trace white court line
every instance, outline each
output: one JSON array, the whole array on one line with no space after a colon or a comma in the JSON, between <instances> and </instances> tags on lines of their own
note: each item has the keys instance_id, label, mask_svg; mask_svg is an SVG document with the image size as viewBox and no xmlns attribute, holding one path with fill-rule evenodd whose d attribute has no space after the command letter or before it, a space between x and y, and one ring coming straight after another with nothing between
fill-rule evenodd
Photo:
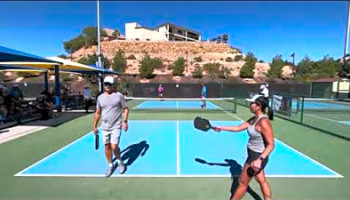
<instances>
[{"instance_id":1,"label":"white court line","mask_svg":"<svg viewBox=\"0 0 350 200\"><path fill-rule=\"evenodd\" d=\"M137 175L137 174L133 175L123 174L124 175L117 174L116 175L112 175L111 177L118 178L231 178L232 176L228 174L226 175L218 174L220 175L166 175L168 174L162 175L157 175L141 174ZM104 174L22 174L16 176L29 177L98 177L105 178ZM334 175L266 175L266 177L273 178L340 178ZM239 177L239 175L236 175L232 177Z\"/></svg>"},{"instance_id":2,"label":"white court line","mask_svg":"<svg viewBox=\"0 0 350 200\"><path fill-rule=\"evenodd\" d=\"M286 144L275 138L275 140L279 142L281 144L298 154L306 158L307 159L311 160L311 161L327 170L332 172L336 174L335 176L339 178L344 178L344 177L335 171L329 168L323 164L322 164L319 162L306 155L292 147Z\"/></svg>"},{"instance_id":3,"label":"white court line","mask_svg":"<svg viewBox=\"0 0 350 200\"><path fill-rule=\"evenodd\" d=\"M81 137L51 154L47 156L26 168L14 175L15 176L41 176L45 177L45 176L68 177L104 177L104 175L96 174L39 174L21 174L25 171L34 166L39 164L57 154L65 149L81 140L89 135L92 132L90 132L85 135ZM297 178L344 178L343 176L315 160L309 157L297 150L282 142L275 138L278 142L302 156L310 160L320 166L336 174L334 175L266 175L266 177L274 177ZM180 165L179 142L179 121L177 121L177 175L117 175L117 177L232 177L229 175L180 175ZM157 121L162 122L161 120L156 120L154 121L150 120L148 121L155 122ZM230 115L236 117L230 113L226 112ZM168 121L173 121L172 119ZM187 120L190 121L192 120Z\"/></svg>"},{"instance_id":4,"label":"white court line","mask_svg":"<svg viewBox=\"0 0 350 200\"><path fill-rule=\"evenodd\" d=\"M26 171L31 168L41 163L55 155L64 150L70 146L76 143L89 135L92 132L90 132L85 135L81 137L76 140L65 146L53 153L36 162L33 164L22 170L13 176L23 176L22 172Z\"/></svg>"},{"instance_id":5,"label":"white court line","mask_svg":"<svg viewBox=\"0 0 350 200\"><path fill-rule=\"evenodd\" d=\"M315 115L303 113L306 115L317 118L326 120L338 123L342 123L342 122L330 119L322 117Z\"/></svg>"},{"instance_id":6,"label":"white court line","mask_svg":"<svg viewBox=\"0 0 350 200\"><path fill-rule=\"evenodd\" d=\"M141 105L145 103L145 101L141 103L140 104L135 106L135 107L132 108L132 111L134 109L138 109Z\"/></svg>"},{"instance_id":7,"label":"white court line","mask_svg":"<svg viewBox=\"0 0 350 200\"><path fill-rule=\"evenodd\" d=\"M327 170L328 170L336 174L335 177L340 178L344 178L343 176L331 169L317 161L306 155L297 150L281 141L276 138L273 139L277 141L281 144L298 154L306 158L307 159L311 160L311 161ZM244 121L238 117L237 117L234 115L224 110L226 113L242 121Z\"/></svg>"},{"instance_id":8,"label":"white court line","mask_svg":"<svg viewBox=\"0 0 350 200\"><path fill-rule=\"evenodd\" d=\"M177 175L180 175L180 151L179 136L179 121L175 122L177 123L177 128L176 132L177 138Z\"/></svg>"}]
</instances>

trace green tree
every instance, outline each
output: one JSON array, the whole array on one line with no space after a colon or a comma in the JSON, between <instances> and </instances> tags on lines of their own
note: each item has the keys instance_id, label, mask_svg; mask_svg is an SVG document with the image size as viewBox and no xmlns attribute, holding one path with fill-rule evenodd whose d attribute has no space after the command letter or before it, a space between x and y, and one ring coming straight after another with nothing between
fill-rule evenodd
<instances>
[{"instance_id":1,"label":"green tree","mask_svg":"<svg viewBox=\"0 0 350 200\"><path fill-rule=\"evenodd\" d=\"M304 59L298 63L296 69L296 73L299 75L309 75L313 74L314 70L314 63L310 58L306 56L306 57L302 58Z\"/></svg>"},{"instance_id":2,"label":"green tree","mask_svg":"<svg viewBox=\"0 0 350 200\"><path fill-rule=\"evenodd\" d=\"M88 55L88 57L83 57L78 60L78 62L84 64L89 65L91 64L96 65L97 61L98 63L98 58L96 54L92 55ZM111 63L110 62L107 58L102 55L101 56L101 61L103 64L104 68L109 68L111 67Z\"/></svg>"},{"instance_id":3,"label":"green tree","mask_svg":"<svg viewBox=\"0 0 350 200\"><path fill-rule=\"evenodd\" d=\"M125 58L125 55L124 51L120 50L118 50L113 59L112 69L115 71L124 73L125 71L127 66L127 62Z\"/></svg>"},{"instance_id":4,"label":"green tree","mask_svg":"<svg viewBox=\"0 0 350 200\"><path fill-rule=\"evenodd\" d=\"M252 52L248 52L245 58L245 62L240 71L240 77L243 78L253 78L254 76L254 72L255 64L257 60L253 53Z\"/></svg>"},{"instance_id":5,"label":"green tree","mask_svg":"<svg viewBox=\"0 0 350 200\"><path fill-rule=\"evenodd\" d=\"M336 61L332 58L328 56L324 56L324 58L316 63L318 65L314 66L314 68L319 77L328 77L332 78L333 77L338 73L339 67L339 62Z\"/></svg>"},{"instance_id":6,"label":"green tree","mask_svg":"<svg viewBox=\"0 0 350 200\"><path fill-rule=\"evenodd\" d=\"M97 27L89 26L90 27L85 27L82 32L83 35L85 39L85 45L88 46L97 45L98 41L96 40L98 39L97 32ZM106 37L107 35L105 31L103 30L101 30L100 33L102 37Z\"/></svg>"},{"instance_id":7,"label":"green tree","mask_svg":"<svg viewBox=\"0 0 350 200\"><path fill-rule=\"evenodd\" d=\"M78 50L83 47L86 47L90 46L98 44L97 43L97 27L93 27L91 26L83 29L82 34L79 34L78 36L63 43L65 51L70 54ZM100 31L101 35L102 36L107 36L106 32L103 30Z\"/></svg>"},{"instance_id":8,"label":"green tree","mask_svg":"<svg viewBox=\"0 0 350 200\"><path fill-rule=\"evenodd\" d=\"M282 76L282 68L284 67L285 63L282 58L282 55L276 55L272 60L272 62L270 66L270 68L268 72L267 76L271 78L281 78Z\"/></svg>"},{"instance_id":9,"label":"green tree","mask_svg":"<svg viewBox=\"0 0 350 200\"><path fill-rule=\"evenodd\" d=\"M65 51L69 54L70 54L76 51L85 46L85 39L83 35L80 35L70 40L63 43Z\"/></svg>"},{"instance_id":10,"label":"green tree","mask_svg":"<svg viewBox=\"0 0 350 200\"><path fill-rule=\"evenodd\" d=\"M179 57L173 64L173 75L176 76L181 76L183 75L185 63L185 59L183 57Z\"/></svg>"},{"instance_id":11,"label":"green tree","mask_svg":"<svg viewBox=\"0 0 350 200\"><path fill-rule=\"evenodd\" d=\"M309 57L305 56L302 61L299 62L296 67L295 71L295 75L294 79L297 81L307 81L311 80L312 77L315 71L314 68L317 68L318 64L314 64L314 63Z\"/></svg>"},{"instance_id":12,"label":"green tree","mask_svg":"<svg viewBox=\"0 0 350 200\"><path fill-rule=\"evenodd\" d=\"M146 52L142 58L142 60L140 62L141 66L139 70L141 79L142 78L152 78L153 76L154 66L154 62L147 52Z\"/></svg>"},{"instance_id":13,"label":"green tree","mask_svg":"<svg viewBox=\"0 0 350 200\"><path fill-rule=\"evenodd\" d=\"M339 63L339 76L345 78L349 77L350 71L350 60L347 60L343 63Z\"/></svg>"}]
</instances>

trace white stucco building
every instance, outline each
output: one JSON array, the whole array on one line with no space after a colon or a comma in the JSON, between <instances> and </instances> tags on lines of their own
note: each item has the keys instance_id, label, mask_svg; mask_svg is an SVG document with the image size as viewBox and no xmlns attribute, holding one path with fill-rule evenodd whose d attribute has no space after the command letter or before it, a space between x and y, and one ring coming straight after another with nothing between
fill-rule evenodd
<instances>
[{"instance_id":1,"label":"white stucco building","mask_svg":"<svg viewBox=\"0 0 350 200\"><path fill-rule=\"evenodd\" d=\"M126 23L125 26L125 36L126 40L152 41L200 41L201 39L201 35L200 33L193 30L175 25L170 23L166 23L152 29L152 28L143 27L135 22L131 22L133 23Z\"/></svg>"}]
</instances>

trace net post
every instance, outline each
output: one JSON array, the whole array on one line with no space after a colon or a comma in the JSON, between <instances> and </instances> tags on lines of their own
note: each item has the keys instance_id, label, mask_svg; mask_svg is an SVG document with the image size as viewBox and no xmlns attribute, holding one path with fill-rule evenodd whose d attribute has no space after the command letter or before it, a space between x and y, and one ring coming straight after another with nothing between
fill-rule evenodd
<instances>
[{"instance_id":1,"label":"net post","mask_svg":"<svg viewBox=\"0 0 350 200\"><path fill-rule=\"evenodd\" d=\"M237 113L237 98L234 98L234 109L233 113Z\"/></svg>"}]
</instances>

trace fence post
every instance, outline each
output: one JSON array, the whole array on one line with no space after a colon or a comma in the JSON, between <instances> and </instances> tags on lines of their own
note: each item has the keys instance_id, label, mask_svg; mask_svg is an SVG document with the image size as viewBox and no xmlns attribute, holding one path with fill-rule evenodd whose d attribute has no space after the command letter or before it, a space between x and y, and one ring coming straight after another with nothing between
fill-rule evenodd
<instances>
[{"instance_id":1,"label":"fence post","mask_svg":"<svg viewBox=\"0 0 350 200\"><path fill-rule=\"evenodd\" d=\"M310 85L309 93L309 97L312 97L313 89L313 82L311 82Z\"/></svg>"},{"instance_id":2,"label":"fence post","mask_svg":"<svg viewBox=\"0 0 350 200\"><path fill-rule=\"evenodd\" d=\"M304 110L304 97L302 97L301 111L301 124L303 124L303 120Z\"/></svg>"}]
</instances>

